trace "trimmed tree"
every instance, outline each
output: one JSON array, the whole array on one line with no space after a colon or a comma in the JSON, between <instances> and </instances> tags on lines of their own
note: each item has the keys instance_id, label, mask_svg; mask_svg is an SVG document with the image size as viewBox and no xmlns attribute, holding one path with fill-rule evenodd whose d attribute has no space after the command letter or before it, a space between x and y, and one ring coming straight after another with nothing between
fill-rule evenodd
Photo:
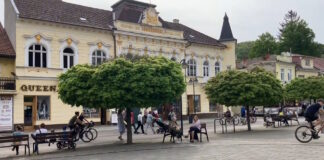
<instances>
[{"instance_id":1,"label":"trimmed tree","mask_svg":"<svg viewBox=\"0 0 324 160\"><path fill-rule=\"evenodd\" d=\"M184 78L180 64L162 57L144 57L139 59L132 61L121 58L110 61L101 65L96 69L85 65L73 67L73 68L60 76L59 93L63 102L74 106L88 106L97 108L101 108L101 107L109 109L115 108L120 109L126 109L127 133L127 143L132 144L132 134L130 113L132 108L146 108L172 102L177 98L180 97L185 90L185 85Z\"/></svg>"},{"instance_id":2,"label":"trimmed tree","mask_svg":"<svg viewBox=\"0 0 324 160\"><path fill-rule=\"evenodd\" d=\"M285 90L285 99L289 101L302 100L314 100L316 101L317 99L324 98L324 78L322 77L308 77L310 78L300 79L295 79L290 83L286 85Z\"/></svg>"},{"instance_id":3,"label":"trimmed tree","mask_svg":"<svg viewBox=\"0 0 324 160\"><path fill-rule=\"evenodd\" d=\"M91 108L99 108L101 103L101 99L97 98L98 94L92 89L93 87L93 74L96 72L97 68L89 65L78 65L73 67L63 74L62 74L58 77L59 81L58 88L59 86L58 92L60 100L61 99L63 103L68 104L72 106L83 106Z\"/></svg>"},{"instance_id":4,"label":"trimmed tree","mask_svg":"<svg viewBox=\"0 0 324 160\"><path fill-rule=\"evenodd\" d=\"M251 131L250 118L250 114L249 107L260 106L268 106L278 104L282 99L282 87L280 83L272 74L265 71L261 69L258 69L252 72L230 71L223 72L218 75L210 80L208 82L205 88L205 90L209 100L213 103L218 103L227 106L239 106L244 105L247 110L247 118L248 130Z\"/></svg>"}]
</instances>

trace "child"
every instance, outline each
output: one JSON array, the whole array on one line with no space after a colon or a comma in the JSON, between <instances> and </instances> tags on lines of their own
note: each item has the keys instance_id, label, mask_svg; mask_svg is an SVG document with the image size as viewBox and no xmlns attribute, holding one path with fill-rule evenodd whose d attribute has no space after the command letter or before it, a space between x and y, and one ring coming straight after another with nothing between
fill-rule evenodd
<instances>
[{"instance_id":1,"label":"child","mask_svg":"<svg viewBox=\"0 0 324 160\"><path fill-rule=\"evenodd\" d=\"M16 130L17 131L13 132L13 136L20 136L24 134L23 131L22 127L19 125L16 126ZM19 155L19 145L22 143L19 141L17 141L13 143L13 146L12 151L16 150L16 155Z\"/></svg>"}]
</instances>

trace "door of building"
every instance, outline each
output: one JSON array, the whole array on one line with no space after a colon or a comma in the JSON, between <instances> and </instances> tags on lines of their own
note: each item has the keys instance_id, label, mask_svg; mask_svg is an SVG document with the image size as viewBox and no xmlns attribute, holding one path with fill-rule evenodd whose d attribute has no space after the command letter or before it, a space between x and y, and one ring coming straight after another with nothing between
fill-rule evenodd
<instances>
[{"instance_id":1,"label":"door of building","mask_svg":"<svg viewBox=\"0 0 324 160\"><path fill-rule=\"evenodd\" d=\"M34 96L25 96L24 99L24 123L25 129L32 129L36 122L37 117L36 119L37 103L37 98Z\"/></svg>"},{"instance_id":2,"label":"door of building","mask_svg":"<svg viewBox=\"0 0 324 160\"><path fill-rule=\"evenodd\" d=\"M25 104L24 109L24 126L33 126L33 115L32 117L33 113L33 105L31 104Z\"/></svg>"},{"instance_id":3,"label":"door of building","mask_svg":"<svg viewBox=\"0 0 324 160\"><path fill-rule=\"evenodd\" d=\"M194 113L194 97L192 95L188 95L187 98L188 107L188 111L189 115L195 114Z\"/></svg>"}]
</instances>

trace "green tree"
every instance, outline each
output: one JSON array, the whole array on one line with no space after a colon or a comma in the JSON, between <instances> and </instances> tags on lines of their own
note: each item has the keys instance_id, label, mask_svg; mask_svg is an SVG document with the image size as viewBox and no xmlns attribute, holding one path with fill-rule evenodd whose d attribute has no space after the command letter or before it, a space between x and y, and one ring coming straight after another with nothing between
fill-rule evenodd
<instances>
[{"instance_id":1,"label":"green tree","mask_svg":"<svg viewBox=\"0 0 324 160\"><path fill-rule=\"evenodd\" d=\"M130 114L132 108L146 108L172 102L172 101L181 96L184 91L186 86L184 80L181 65L177 63L162 57L143 57L143 58L132 61L122 58L109 61L101 65L96 69L92 70L92 68L88 66L76 66L59 77L59 95L63 102L71 105L80 106L102 107L109 109L113 108L122 109L126 109L127 133L127 143L132 143L132 138ZM82 100L84 98L87 100Z\"/></svg>"},{"instance_id":2,"label":"green tree","mask_svg":"<svg viewBox=\"0 0 324 160\"><path fill-rule=\"evenodd\" d=\"M316 47L317 47L314 41L315 35L315 34L311 28L309 28L307 22L299 17L297 13L297 12L290 10L285 16L284 21L281 25L279 39L279 44L280 50L281 52L292 51L293 53L297 53L305 55L315 56L319 56L317 52L316 51Z\"/></svg>"},{"instance_id":3,"label":"green tree","mask_svg":"<svg viewBox=\"0 0 324 160\"><path fill-rule=\"evenodd\" d=\"M322 77L308 77L310 78L300 79L296 79L292 81L290 82L292 83L287 84L285 88L285 98L287 101L304 100L314 100L322 98L324 98L324 78Z\"/></svg>"},{"instance_id":4,"label":"green tree","mask_svg":"<svg viewBox=\"0 0 324 160\"><path fill-rule=\"evenodd\" d=\"M254 44L254 41L248 41L246 42L242 42L237 44L236 53L237 57L239 60L248 59L249 57L249 55Z\"/></svg>"},{"instance_id":5,"label":"green tree","mask_svg":"<svg viewBox=\"0 0 324 160\"><path fill-rule=\"evenodd\" d=\"M98 108L100 103L100 99L97 98L98 94L92 89L93 85L93 74L96 72L97 68L92 66L86 65L78 65L73 67L63 74L62 74L58 77L59 81L58 87L59 87L58 91L59 97L62 101L62 102L70 105L79 107L80 106L84 106L92 108Z\"/></svg>"},{"instance_id":6,"label":"green tree","mask_svg":"<svg viewBox=\"0 0 324 160\"><path fill-rule=\"evenodd\" d=\"M255 42L250 53L249 52L249 57L252 58L259 57L263 57L267 55L268 54L275 54L277 50L277 43L275 37L273 37L270 33L266 32L259 36L259 37Z\"/></svg>"},{"instance_id":7,"label":"green tree","mask_svg":"<svg viewBox=\"0 0 324 160\"><path fill-rule=\"evenodd\" d=\"M239 106L244 105L247 110L247 116L248 130L251 131L250 118L250 114L249 107L260 106L266 106L278 104L282 99L282 87L279 81L272 74L268 73L260 69L258 69L252 72L230 71L223 72L215 77L208 81L206 85L205 90L209 100L213 103L217 103L222 104L226 106Z\"/></svg>"}]
</instances>

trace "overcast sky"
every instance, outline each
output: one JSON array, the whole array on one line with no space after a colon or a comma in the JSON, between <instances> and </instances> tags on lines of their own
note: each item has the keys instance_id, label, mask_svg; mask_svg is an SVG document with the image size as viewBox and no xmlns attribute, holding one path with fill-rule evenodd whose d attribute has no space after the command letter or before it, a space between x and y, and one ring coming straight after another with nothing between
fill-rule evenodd
<instances>
[{"instance_id":1,"label":"overcast sky","mask_svg":"<svg viewBox=\"0 0 324 160\"><path fill-rule=\"evenodd\" d=\"M288 10L293 10L297 11L301 18L305 19L316 34L316 40L324 44L324 21L322 15L324 15L324 0L151 0L153 4L157 4L157 9L163 19L171 21L175 18L180 19L180 23L184 24L218 39L219 38L224 14L226 11L229 17L233 33L239 42L251 40L255 40L259 35L265 32L269 32L277 37L279 24L283 19ZM109 10L111 10L110 6L119 0L64 0L69 2ZM3 24L3 0L0 0L0 19ZM139 0L145 2L150 2L150 0Z\"/></svg>"}]
</instances>

